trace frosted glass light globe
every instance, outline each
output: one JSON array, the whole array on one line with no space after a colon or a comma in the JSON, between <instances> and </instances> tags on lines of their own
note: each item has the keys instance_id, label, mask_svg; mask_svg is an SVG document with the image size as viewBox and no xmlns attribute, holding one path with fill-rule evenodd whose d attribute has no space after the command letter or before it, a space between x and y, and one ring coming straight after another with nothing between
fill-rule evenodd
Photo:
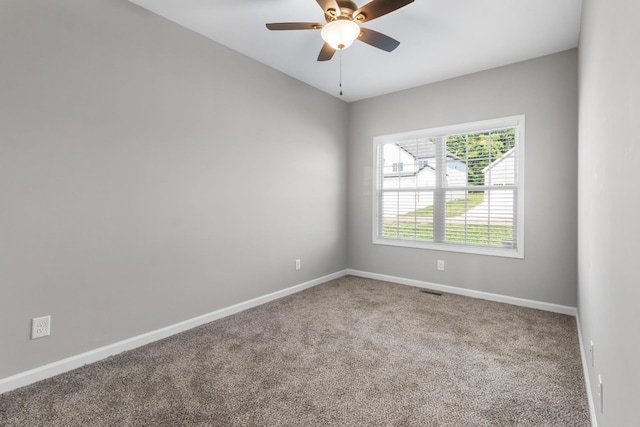
<instances>
[{"instance_id":1,"label":"frosted glass light globe","mask_svg":"<svg viewBox=\"0 0 640 427\"><path fill-rule=\"evenodd\" d=\"M353 21L343 19L339 19L328 23L322 28L321 33L322 38L333 48L342 50L348 48L359 35L360 33L360 27Z\"/></svg>"}]
</instances>

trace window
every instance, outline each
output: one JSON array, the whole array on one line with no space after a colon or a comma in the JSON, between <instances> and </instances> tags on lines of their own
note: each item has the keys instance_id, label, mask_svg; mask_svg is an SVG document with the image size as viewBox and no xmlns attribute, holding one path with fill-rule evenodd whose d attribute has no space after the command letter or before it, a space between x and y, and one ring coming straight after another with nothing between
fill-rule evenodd
<instances>
[{"instance_id":1,"label":"window","mask_svg":"<svg viewBox=\"0 0 640 427\"><path fill-rule=\"evenodd\" d=\"M424 248L520 258L524 258L524 115L378 137L374 138L375 185L373 233L373 243L380 244Z\"/></svg>"}]
</instances>

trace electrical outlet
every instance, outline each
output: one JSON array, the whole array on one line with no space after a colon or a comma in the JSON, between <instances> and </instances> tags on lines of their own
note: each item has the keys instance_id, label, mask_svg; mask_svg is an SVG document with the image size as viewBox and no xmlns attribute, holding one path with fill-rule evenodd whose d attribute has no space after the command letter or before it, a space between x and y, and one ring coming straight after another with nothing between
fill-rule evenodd
<instances>
[{"instance_id":1,"label":"electrical outlet","mask_svg":"<svg viewBox=\"0 0 640 427\"><path fill-rule=\"evenodd\" d=\"M440 271L444 271L445 269L445 261L443 260L437 260L437 270Z\"/></svg>"},{"instance_id":2,"label":"electrical outlet","mask_svg":"<svg viewBox=\"0 0 640 427\"><path fill-rule=\"evenodd\" d=\"M297 270L301 270L301 259L296 259L295 262L295 269Z\"/></svg>"},{"instance_id":3,"label":"electrical outlet","mask_svg":"<svg viewBox=\"0 0 640 427\"><path fill-rule=\"evenodd\" d=\"M50 315L42 317L34 318L32 320L31 339L34 339L48 336L50 335L51 317Z\"/></svg>"},{"instance_id":4,"label":"electrical outlet","mask_svg":"<svg viewBox=\"0 0 640 427\"><path fill-rule=\"evenodd\" d=\"M590 340L590 346L589 351L591 366L593 369L594 365L594 345L593 340Z\"/></svg>"},{"instance_id":5,"label":"electrical outlet","mask_svg":"<svg viewBox=\"0 0 640 427\"><path fill-rule=\"evenodd\" d=\"M603 397L604 399L603 392L603 384L602 379L600 373L598 376L598 395L600 403L600 408L602 414L603 412Z\"/></svg>"}]
</instances>

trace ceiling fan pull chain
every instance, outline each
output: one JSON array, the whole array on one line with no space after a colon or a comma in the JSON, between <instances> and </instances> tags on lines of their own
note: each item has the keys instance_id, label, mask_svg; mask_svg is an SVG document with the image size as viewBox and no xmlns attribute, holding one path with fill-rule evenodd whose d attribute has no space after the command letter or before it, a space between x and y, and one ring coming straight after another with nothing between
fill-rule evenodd
<instances>
[{"instance_id":1,"label":"ceiling fan pull chain","mask_svg":"<svg viewBox=\"0 0 640 427\"><path fill-rule=\"evenodd\" d=\"M340 96L344 95L343 94L342 89L342 48L339 52L339 62L340 72L339 70L340 76L340 80L339 84L340 90Z\"/></svg>"}]
</instances>

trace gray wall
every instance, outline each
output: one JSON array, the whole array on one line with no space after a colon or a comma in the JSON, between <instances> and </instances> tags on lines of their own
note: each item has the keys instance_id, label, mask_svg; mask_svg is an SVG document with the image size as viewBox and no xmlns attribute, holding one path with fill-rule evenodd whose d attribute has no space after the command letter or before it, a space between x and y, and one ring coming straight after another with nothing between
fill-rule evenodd
<instances>
[{"instance_id":1,"label":"gray wall","mask_svg":"<svg viewBox=\"0 0 640 427\"><path fill-rule=\"evenodd\" d=\"M122 0L2 0L0 10L0 378L225 307L346 268L346 197L347 107L345 103ZM52 314L52 336L29 341L31 317ZM294 271L294 258L302 258L302 271Z\"/></svg>"},{"instance_id":2,"label":"gray wall","mask_svg":"<svg viewBox=\"0 0 640 427\"><path fill-rule=\"evenodd\" d=\"M589 377L596 404L598 426L637 426L640 421L638 406L640 399L640 280L638 265L640 257L640 201L638 189L638 169L640 165L640 59L638 48L640 34L637 19L640 15L640 3L636 1L602 1L584 0L583 17L579 53L580 133L579 142L579 226L578 267L579 291L578 310L586 353L590 340L594 342L594 367L589 363ZM597 394L598 374L602 377L604 388L604 407L602 412Z\"/></svg>"},{"instance_id":3,"label":"gray wall","mask_svg":"<svg viewBox=\"0 0 640 427\"><path fill-rule=\"evenodd\" d=\"M349 177L349 268L546 302L572 306L576 305L577 127L577 53L575 49L544 57L350 104ZM376 245L372 245L372 140L374 136L508 116L526 114L525 213L525 260ZM436 259L445 259L445 272L436 271Z\"/></svg>"}]
</instances>

